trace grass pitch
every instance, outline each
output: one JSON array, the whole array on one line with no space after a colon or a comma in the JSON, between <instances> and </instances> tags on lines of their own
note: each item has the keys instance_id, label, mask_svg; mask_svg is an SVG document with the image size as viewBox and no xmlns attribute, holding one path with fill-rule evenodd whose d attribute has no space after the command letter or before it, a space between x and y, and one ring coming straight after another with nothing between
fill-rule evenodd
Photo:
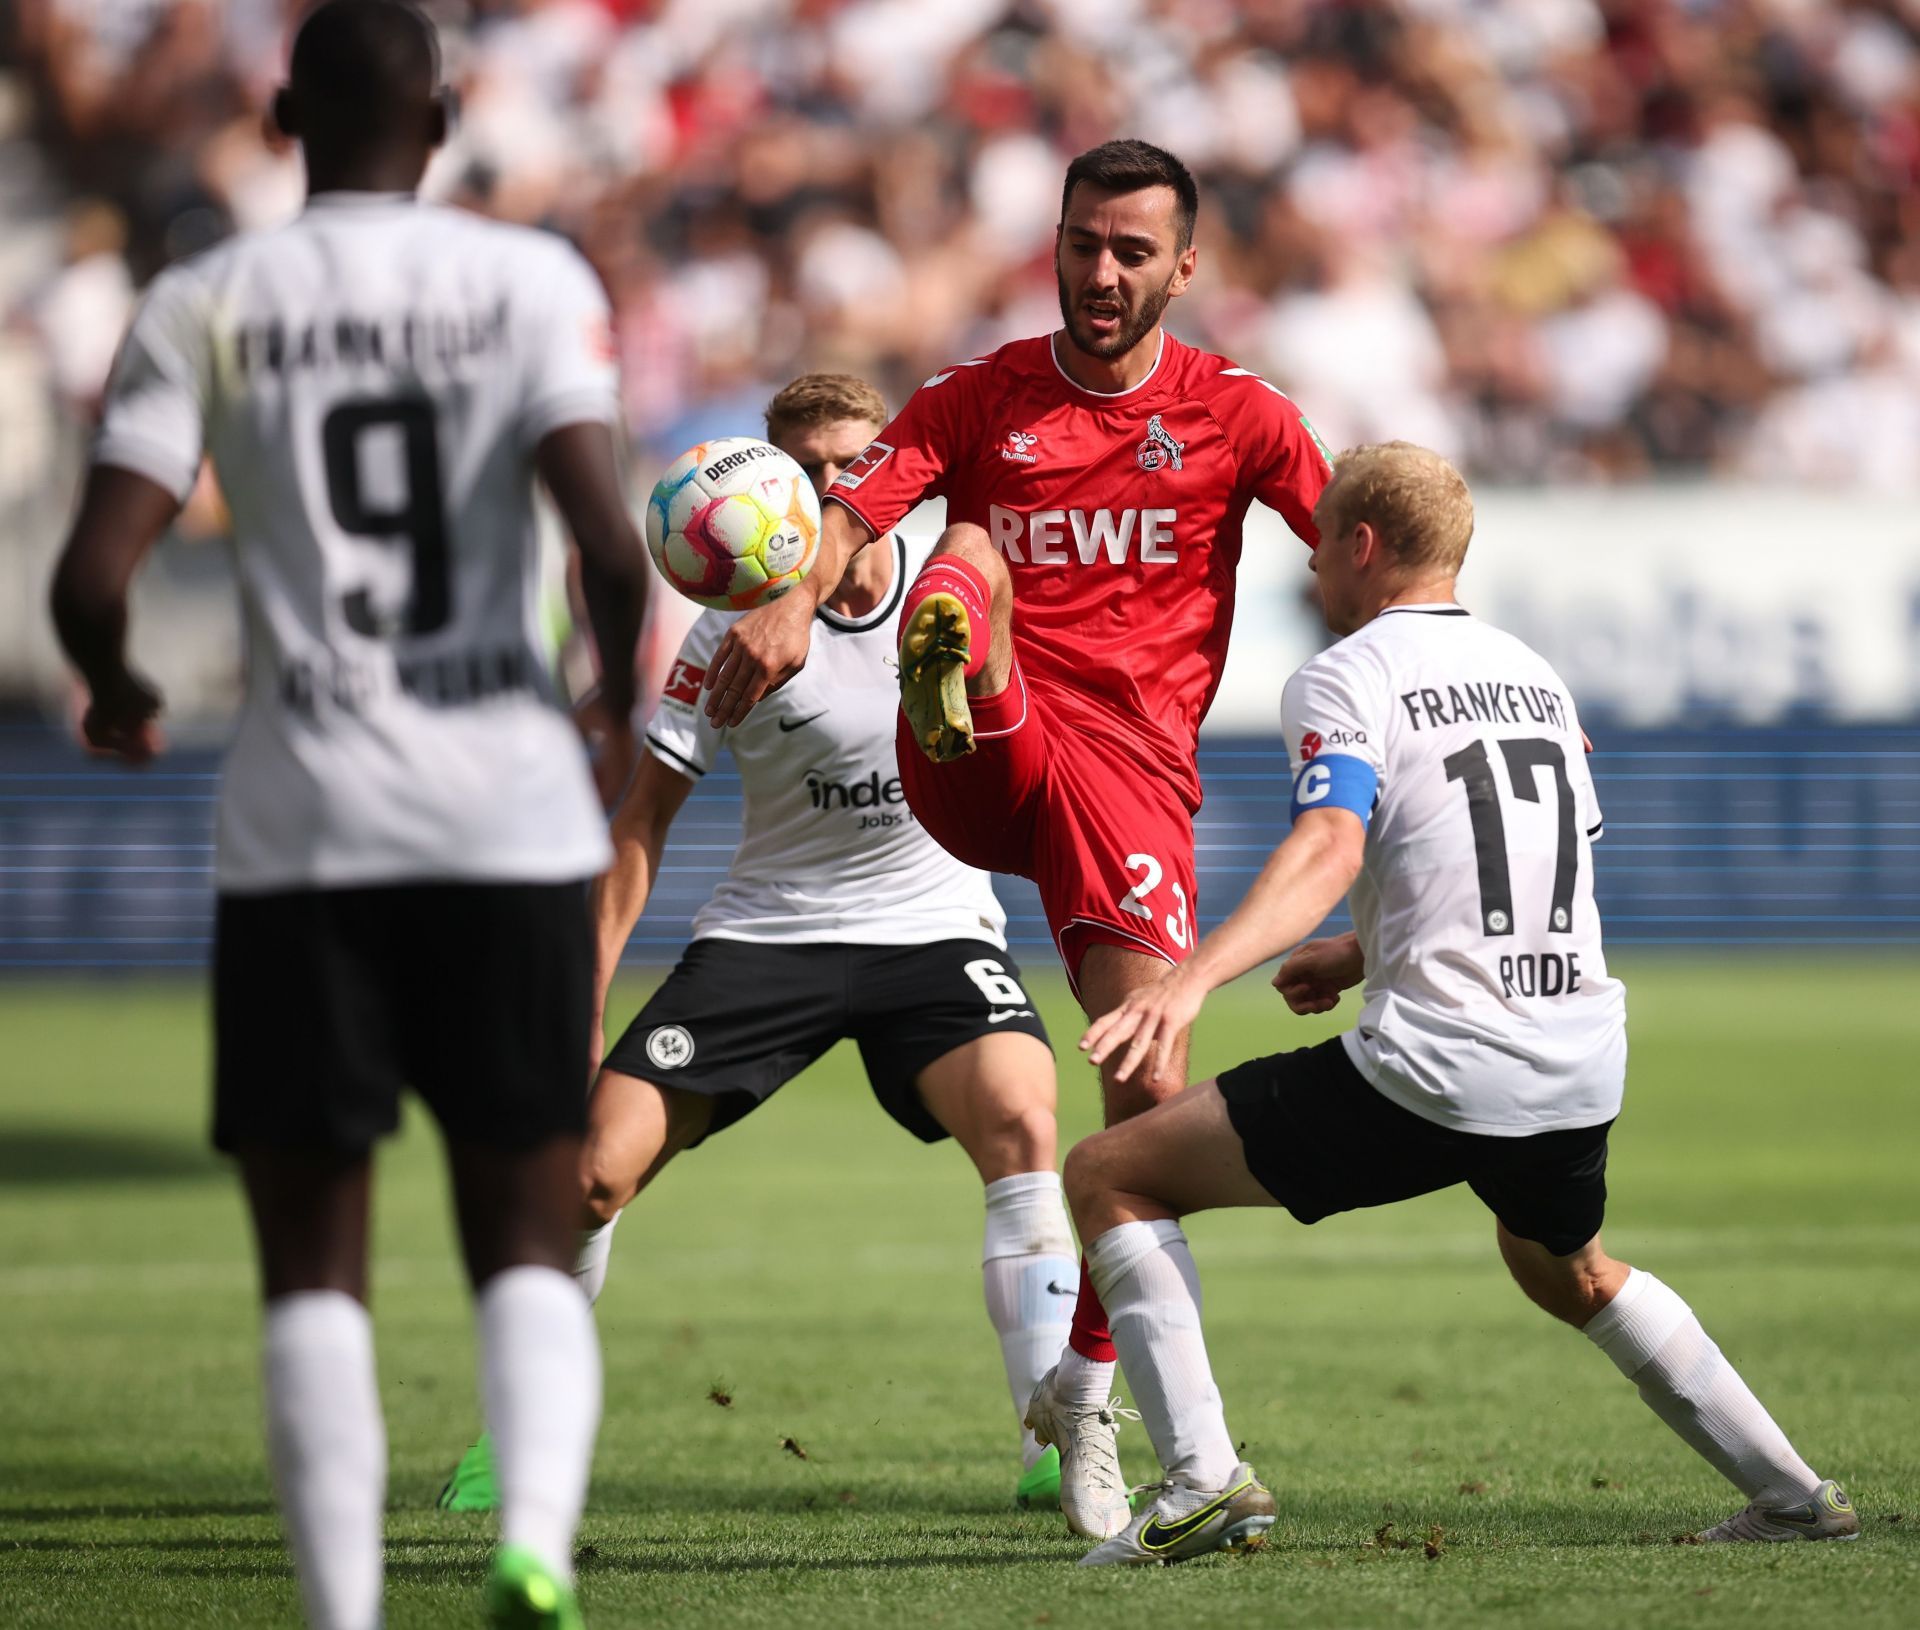
<instances>
[{"instance_id":1,"label":"grass pitch","mask_svg":"<svg viewBox=\"0 0 1920 1630\"><path fill-rule=\"evenodd\" d=\"M1819 1469L1846 1480L1864 1516L1859 1545L1707 1549L1671 1543L1739 1501L1659 1425L1601 1356L1530 1308L1502 1277L1489 1220L1463 1191L1303 1229L1275 1213L1200 1218L1192 1228L1229 1422L1276 1493L1282 1517L1264 1555L1140 1573L1081 1573L1058 1518L1013 1512L1013 1425L980 1295L978 1183L952 1147L921 1150L872 1107L851 1051L837 1052L763 1114L677 1164L622 1225L601 1317L609 1399L580 1562L588 1620L597 1626L1240 1625L1524 1627L1910 1625L1920 1621L1920 1161L1914 960L1629 962L1633 1062L1627 1114L1614 1139L1612 1246L1685 1294ZM236 1187L203 1148L206 1019L197 986L132 983L0 987L0 1623L15 1627L282 1626L299 1619L260 1451L254 1295ZM376 1280L381 1381L390 1436L389 1621L396 1629L476 1625L490 1520L436 1513L430 1501L477 1422L469 1323L432 1136L417 1119L383 1157ZM1325 1035L1251 980L1218 996L1195 1040L1196 1072ZM1067 1060L1062 1121L1069 1139L1093 1124L1094 1084ZM1063 986L1037 980L1057 1041L1079 1033ZM1130 1474L1154 1469L1137 1427L1122 1437Z\"/></svg>"}]
</instances>

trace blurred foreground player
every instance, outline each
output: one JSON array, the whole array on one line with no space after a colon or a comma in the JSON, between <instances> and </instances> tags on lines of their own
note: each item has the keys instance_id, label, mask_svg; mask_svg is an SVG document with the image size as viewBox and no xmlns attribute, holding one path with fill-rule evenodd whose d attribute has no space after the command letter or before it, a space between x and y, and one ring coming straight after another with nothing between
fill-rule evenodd
<instances>
[{"instance_id":1,"label":"blurred foreground player","mask_svg":"<svg viewBox=\"0 0 1920 1630\"><path fill-rule=\"evenodd\" d=\"M1311 546L1311 511L1328 475L1324 451L1294 405L1257 375L1168 336L1161 318L1195 276L1196 183L1177 157L1141 141L1117 141L1079 155L1067 170L1055 253L1062 328L935 374L832 487L819 562L799 591L736 622L708 671L711 717L729 725L806 659L809 599L831 592L846 561L930 493L945 497L949 526L906 598L901 625L901 773L908 802L930 833L962 862L1035 880L1062 960L1088 1015L1103 1013L1188 953L1198 933L1192 817L1201 800L1195 736L1221 679L1245 515L1254 500L1274 507ZM1114 1449L1113 1351L1104 1316L1084 1276L1067 1353L1033 1402L1033 1428L1062 1451L1062 1508L1072 1529L1098 1537L1118 1530L1130 1515ZM1185 1085L1184 1040L1148 1075L1102 1081L1108 1123L1136 1114Z\"/></svg>"},{"instance_id":2,"label":"blurred foreground player","mask_svg":"<svg viewBox=\"0 0 1920 1630\"><path fill-rule=\"evenodd\" d=\"M894 536L862 554L821 607L810 665L743 725L717 730L698 710L703 670L736 614L707 611L689 632L647 733L646 753L614 821L615 862L596 888L599 1003L655 884L673 820L698 781L729 751L743 779L745 831L725 877L695 919L693 943L608 1054L594 1086L582 1176L584 1216L577 1275L597 1300L619 1215L674 1157L744 1118L842 1038L857 1041L874 1095L900 1126L925 1142L954 1137L985 1183L984 1291L1018 1418L1064 1342L1078 1276L1057 1170L1054 1056L1004 940L1004 915L985 875L956 861L927 836L902 798L896 752L897 685L894 628L906 586L929 547ZM812 374L794 381L768 404L766 433L824 489L869 443L887 415L877 391L850 375ZM1017 1504L1056 1507L1060 1459L1024 1432ZM451 1509L488 1509L494 1497L486 1443L466 1455L440 1498Z\"/></svg>"},{"instance_id":3,"label":"blurred foreground player","mask_svg":"<svg viewBox=\"0 0 1920 1630\"><path fill-rule=\"evenodd\" d=\"M546 482L576 540L606 676L595 733L610 794L632 763L631 678L646 579L615 459L617 396L603 293L583 261L555 238L416 203L412 193L447 125L435 39L423 16L394 0L331 0L302 24L274 116L305 148L310 200L295 223L219 246L156 279L117 361L82 505L52 592L59 633L91 693L83 731L94 748L140 762L157 751L159 698L126 664L127 583L211 455L232 510L248 642L247 696L222 783L217 867L215 1144L238 1158L261 1253L269 1454L310 1623L328 1630L369 1630L381 1621L385 1449L366 1304L370 1147L395 1127L403 1085L421 1093L444 1131L477 1315L483 1397L500 1453L503 1514L488 1603L502 1625L576 1625L570 1559L598 1420L601 1367L590 1310L571 1277L593 965L586 882L608 859L606 834L582 747L553 693L536 618L535 472Z\"/></svg>"},{"instance_id":4,"label":"blurred foreground player","mask_svg":"<svg viewBox=\"0 0 1920 1630\"><path fill-rule=\"evenodd\" d=\"M1297 671L1283 692L1283 728L1294 764L1293 829L1231 917L1186 962L1090 1026L1082 1045L1128 1078L1184 1033L1210 990L1296 945L1350 889L1355 933L1294 950L1274 982L1296 1013L1324 1013L1364 978L1364 1006L1353 1031L1317 1046L1250 1061L1078 1146L1067 1160L1067 1188L1092 1275L1110 1312L1123 1366L1166 1477L1123 1534L1090 1552L1086 1564L1166 1562L1259 1539L1275 1508L1228 1435L1200 1329L1200 1288L1179 1217L1215 1207L1283 1205L1304 1223L1466 1182L1496 1216L1498 1246L1517 1284L1539 1307L1580 1329L1633 1381L1653 1411L1749 1498L1745 1510L1697 1536L1702 1542L1856 1538L1860 1527L1845 1492L1807 1466L1674 1290L1601 1246L1608 1130L1620 1107L1627 1055L1624 990L1607 972L1593 890L1593 843L1602 823L1571 701L1557 673L1518 640L1474 619L1453 597L1474 520L1466 484L1437 454L1396 442L1345 454L1319 504L1316 568L1329 627L1345 638Z\"/></svg>"}]
</instances>

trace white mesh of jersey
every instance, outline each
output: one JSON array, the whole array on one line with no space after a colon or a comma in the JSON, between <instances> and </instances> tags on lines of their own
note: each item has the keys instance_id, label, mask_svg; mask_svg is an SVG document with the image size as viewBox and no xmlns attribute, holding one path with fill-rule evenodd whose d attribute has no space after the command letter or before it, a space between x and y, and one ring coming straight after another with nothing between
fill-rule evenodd
<instances>
[{"instance_id":1,"label":"white mesh of jersey","mask_svg":"<svg viewBox=\"0 0 1920 1630\"><path fill-rule=\"evenodd\" d=\"M318 198L288 227L240 237L162 274L145 298L114 369L94 461L139 472L184 497L208 452L232 512L248 650L247 696L222 785L217 882L231 892L433 879L555 881L594 873L609 853L581 749L553 696L538 620L533 451L542 435L570 423L612 420L619 408L604 296L588 267L558 238L391 196L337 193Z\"/></svg>"},{"instance_id":2,"label":"white mesh of jersey","mask_svg":"<svg viewBox=\"0 0 1920 1630\"><path fill-rule=\"evenodd\" d=\"M1556 672L1523 643L1451 606L1392 609L1306 664L1286 685L1281 711L1298 789L1307 766L1341 756L1362 760L1379 778L1363 863L1349 901L1367 965L1363 1010L1344 1042L1358 1069L1388 1098L1430 1120L1478 1134L1517 1135L1602 1123L1618 1113L1625 1074L1624 990L1607 972L1593 893L1593 847L1601 818L1574 709ZM1308 787L1328 785L1324 767Z\"/></svg>"},{"instance_id":3,"label":"white mesh of jersey","mask_svg":"<svg viewBox=\"0 0 1920 1630\"><path fill-rule=\"evenodd\" d=\"M855 620L818 612L806 667L734 728L715 730L701 708L700 682L719 640L738 614L707 611L690 630L647 733L648 748L664 762L695 779L711 768L723 746L731 751L743 782L744 834L726 876L694 919L693 936L790 943L821 942L904 945L973 937L1003 950L1005 918L986 874L957 862L925 832L905 802L894 748L898 703L897 624L903 591L924 562L930 543L909 547L896 538L868 546L892 551L892 578L878 608Z\"/></svg>"}]
</instances>

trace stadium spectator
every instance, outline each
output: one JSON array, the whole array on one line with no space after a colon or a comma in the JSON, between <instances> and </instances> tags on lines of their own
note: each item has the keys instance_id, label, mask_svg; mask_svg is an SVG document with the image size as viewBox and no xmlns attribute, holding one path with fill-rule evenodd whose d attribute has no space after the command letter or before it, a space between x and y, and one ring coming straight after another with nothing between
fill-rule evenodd
<instances>
[{"instance_id":1,"label":"stadium spectator","mask_svg":"<svg viewBox=\"0 0 1920 1630\"><path fill-rule=\"evenodd\" d=\"M1311 398L1335 442L1398 434L1458 452L1475 472L1515 481L1731 470L1920 489L1920 444L1895 434L1920 399L1920 16L1900 0L1151 0L806 0L431 0L463 98L463 122L429 187L486 212L568 231L600 265L623 321L631 426L644 459L671 456L688 434L738 422L773 382L805 366L848 367L900 393L944 363L1032 329L1051 307L1052 180L1065 156L1117 132L1138 134L1182 152L1204 183L1201 241L1213 269L1177 326ZM292 156L268 148L257 118L297 5L284 0L21 0L12 43L33 95L32 135L54 163L48 211L97 198L124 217L126 274L135 282L216 235L290 213L300 189ZM29 326L59 268L57 233L44 264L0 293ZM70 344L41 325L45 376L72 400Z\"/></svg>"}]
</instances>

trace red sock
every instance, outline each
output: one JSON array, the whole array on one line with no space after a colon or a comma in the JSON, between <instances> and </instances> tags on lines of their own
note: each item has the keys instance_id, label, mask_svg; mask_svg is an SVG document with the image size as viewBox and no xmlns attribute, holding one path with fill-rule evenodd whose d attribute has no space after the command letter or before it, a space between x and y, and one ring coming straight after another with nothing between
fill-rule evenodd
<instances>
[{"instance_id":1,"label":"red sock","mask_svg":"<svg viewBox=\"0 0 1920 1630\"><path fill-rule=\"evenodd\" d=\"M984 666L990 646L990 615L991 591L980 572L958 556L940 555L930 560L908 590L902 613L902 629L926 596L936 592L951 594L962 602L970 619L969 655L964 671L971 678Z\"/></svg>"},{"instance_id":2,"label":"red sock","mask_svg":"<svg viewBox=\"0 0 1920 1630\"><path fill-rule=\"evenodd\" d=\"M1081 1271L1079 1293L1071 1323L1068 1346L1090 1362L1117 1363L1117 1351L1112 1341L1107 1314L1098 1296L1083 1256L1081 1260Z\"/></svg>"}]
</instances>

